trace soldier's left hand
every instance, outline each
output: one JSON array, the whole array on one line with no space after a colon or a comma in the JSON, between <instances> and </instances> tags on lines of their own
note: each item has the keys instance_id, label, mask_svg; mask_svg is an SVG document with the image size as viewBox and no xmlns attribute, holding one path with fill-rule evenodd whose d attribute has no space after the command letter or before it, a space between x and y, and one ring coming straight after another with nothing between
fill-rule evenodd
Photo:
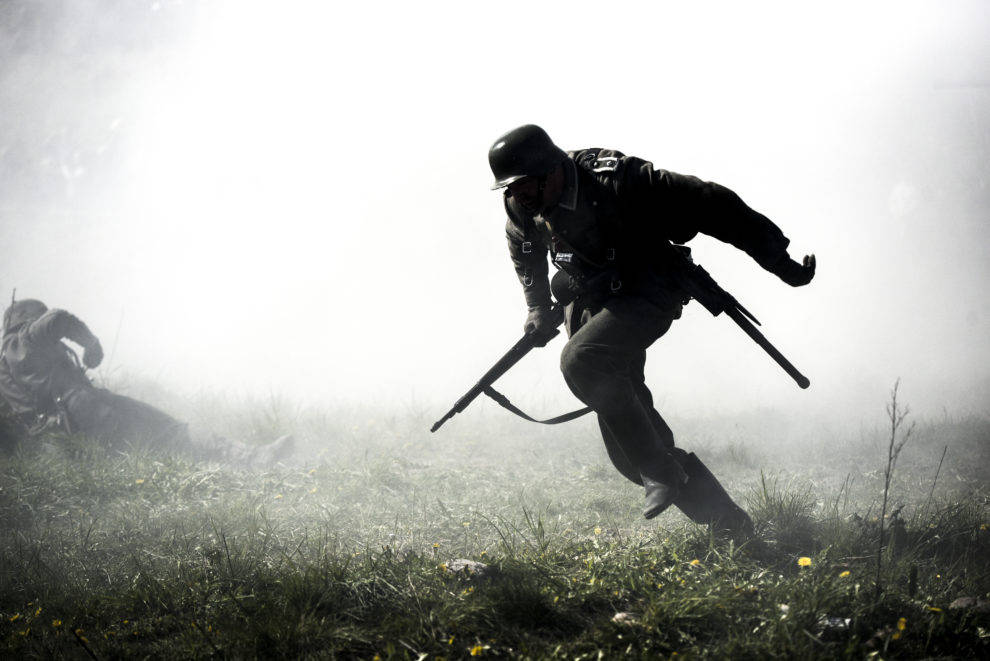
<instances>
[{"instance_id":1,"label":"soldier's left hand","mask_svg":"<svg viewBox=\"0 0 990 661\"><path fill-rule=\"evenodd\" d=\"M816 259L814 254L806 255L800 263L785 255L783 259L776 265L775 273L785 282L794 287L806 285L812 280L815 274L816 266Z\"/></svg>"},{"instance_id":2,"label":"soldier's left hand","mask_svg":"<svg viewBox=\"0 0 990 661\"><path fill-rule=\"evenodd\" d=\"M82 361L87 368L93 369L99 366L103 359L103 350L98 340L84 349Z\"/></svg>"}]
</instances>

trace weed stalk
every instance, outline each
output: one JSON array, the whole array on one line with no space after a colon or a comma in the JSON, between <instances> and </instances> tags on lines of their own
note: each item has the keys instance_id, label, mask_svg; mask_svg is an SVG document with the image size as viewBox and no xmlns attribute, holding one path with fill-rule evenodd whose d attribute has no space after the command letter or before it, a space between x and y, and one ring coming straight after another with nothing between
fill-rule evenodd
<instances>
[{"instance_id":1,"label":"weed stalk","mask_svg":"<svg viewBox=\"0 0 990 661\"><path fill-rule=\"evenodd\" d=\"M916 427L913 421L905 432L900 432L903 424L910 411L909 407L901 405L898 401L898 395L900 379L897 379L891 392L890 401L885 407L890 425L890 435L888 441L886 466L884 472L884 486L881 511L879 519L879 530L877 550L876 585L875 599L879 601L882 590L882 573L885 521L891 483L897 459L901 451Z\"/></svg>"}]
</instances>

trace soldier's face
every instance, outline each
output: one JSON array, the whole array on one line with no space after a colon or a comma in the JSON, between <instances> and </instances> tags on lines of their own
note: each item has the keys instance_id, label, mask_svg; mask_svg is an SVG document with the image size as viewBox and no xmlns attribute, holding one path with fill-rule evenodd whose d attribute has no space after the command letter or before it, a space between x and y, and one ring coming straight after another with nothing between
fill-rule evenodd
<instances>
[{"instance_id":1,"label":"soldier's face","mask_svg":"<svg viewBox=\"0 0 990 661\"><path fill-rule=\"evenodd\" d=\"M512 197L529 213L534 214L543 210L543 192L541 183L537 178L531 177L525 177L514 182L507 187Z\"/></svg>"}]
</instances>

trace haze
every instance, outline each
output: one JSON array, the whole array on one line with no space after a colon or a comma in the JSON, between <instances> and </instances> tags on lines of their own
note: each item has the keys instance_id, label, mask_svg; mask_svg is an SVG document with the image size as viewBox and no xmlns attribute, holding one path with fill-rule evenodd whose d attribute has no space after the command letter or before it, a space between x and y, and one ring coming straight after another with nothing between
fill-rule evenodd
<instances>
[{"instance_id":1,"label":"haze","mask_svg":"<svg viewBox=\"0 0 990 661\"><path fill-rule=\"evenodd\" d=\"M901 376L904 396L919 412L985 411L990 391L990 217L990 6L981 2L800 3L426 3L122 2L95 0L43 4L18 0L0 6L0 288L78 313L102 340L109 359L101 370L109 383L128 374L184 392L279 393L300 402L416 401L441 414L519 335L526 310L507 254L500 194L489 191L488 146L504 130L537 122L566 150L602 145L647 158L659 167L723 183L780 225L791 240L791 255L817 254L820 272L811 286L792 290L731 247L704 236L691 242L697 260L761 320L769 337L813 382L802 392L726 318L714 319L695 303L651 351L647 377L664 413L703 415L763 408L855 419L879 411L893 381ZM504 391L540 414L574 403L557 371L560 338L504 378Z\"/></svg>"}]
</instances>

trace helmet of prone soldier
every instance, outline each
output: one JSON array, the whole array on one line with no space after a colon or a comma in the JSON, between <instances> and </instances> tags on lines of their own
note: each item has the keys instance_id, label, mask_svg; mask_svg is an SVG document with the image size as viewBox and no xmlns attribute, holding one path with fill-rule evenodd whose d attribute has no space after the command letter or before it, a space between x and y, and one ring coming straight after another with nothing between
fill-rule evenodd
<instances>
[{"instance_id":1,"label":"helmet of prone soldier","mask_svg":"<svg viewBox=\"0 0 990 661\"><path fill-rule=\"evenodd\" d=\"M522 178L529 176L539 177L547 174L559 163L567 157L566 153L554 144L547 133L540 127L533 125L524 125L508 132L496 140L488 152L489 163L495 178L492 190L503 188Z\"/></svg>"},{"instance_id":2,"label":"helmet of prone soldier","mask_svg":"<svg viewBox=\"0 0 990 661\"><path fill-rule=\"evenodd\" d=\"M6 309L3 319L3 329L5 334L14 332L25 324L31 323L41 317L48 309L44 303L35 299L24 299L15 301L11 306Z\"/></svg>"}]
</instances>

